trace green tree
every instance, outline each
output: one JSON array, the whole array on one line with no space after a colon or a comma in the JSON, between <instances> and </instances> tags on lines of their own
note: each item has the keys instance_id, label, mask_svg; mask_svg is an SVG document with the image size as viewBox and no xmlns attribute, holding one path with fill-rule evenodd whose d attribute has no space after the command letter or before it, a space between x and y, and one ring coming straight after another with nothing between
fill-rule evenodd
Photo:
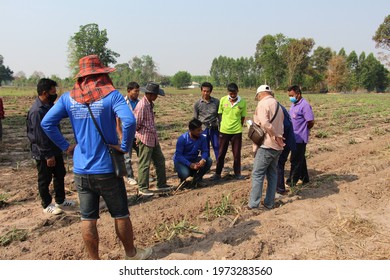
<instances>
[{"instance_id":1,"label":"green tree","mask_svg":"<svg viewBox=\"0 0 390 280\"><path fill-rule=\"evenodd\" d=\"M362 64L361 67L360 77L363 87L369 92L376 90L378 92L384 91L389 84L389 80L388 76L389 72L374 56L371 52L366 58Z\"/></svg>"},{"instance_id":2,"label":"green tree","mask_svg":"<svg viewBox=\"0 0 390 280\"><path fill-rule=\"evenodd\" d=\"M375 34L372 39L376 42L376 46L377 48L381 48L387 51L390 51L390 15L389 15L385 17L384 21L378 28ZM380 52L379 54L380 56L382 61L389 67L390 67L390 55L384 52Z\"/></svg>"},{"instance_id":3,"label":"green tree","mask_svg":"<svg viewBox=\"0 0 390 280\"><path fill-rule=\"evenodd\" d=\"M13 84L18 87L23 87L27 86L27 79L25 73L22 71L17 72L14 76L14 79Z\"/></svg>"},{"instance_id":4,"label":"green tree","mask_svg":"<svg viewBox=\"0 0 390 280\"><path fill-rule=\"evenodd\" d=\"M178 71L172 78L172 83L174 87L179 88L179 89L189 85L191 82L191 74L186 71Z\"/></svg>"},{"instance_id":5,"label":"green tree","mask_svg":"<svg viewBox=\"0 0 390 280\"><path fill-rule=\"evenodd\" d=\"M372 39L377 43L377 47L385 49L390 50L390 15L389 15L385 17L384 21L378 28L375 34Z\"/></svg>"},{"instance_id":6,"label":"green tree","mask_svg":"<svg viewBox=\"0 0 390 280\"><path fill-rule=\"evenodd\" d=\"M289 85L294 84L300 84L303 78L302 77L304 72L308 66L309 58L308 54L310 53L315 43L312 38L303 38L299 40L297 39L290 39L288 44L284 53L284 59L286 63L287 67L287 81Z\"/></svg>"},{"instance_id":7,"label":"green tree","mask_svg":"<svg viewBox=\"0 0 390 280\"><path fill-rule=\"evenodd\" d=\"M229 67L230 69L229 62L229 58L224 56L219 56L218 58L214 58L210 69L210 75L213 79L215 81L215 85L218 86L225 86L229 80Z\"/></svg>"},{"instance_id":8,"label":"green tree","mask_svg":"<svg viewBox=\"0 0 390 280\"><path fill-rule=\"evenodd\" d=\"M309 62L309 66L306 72L304 84L308 89L315 90L323 90L327 88L326 83L326 73L330 59L332 58L332 51L329 47L325 48L320 46L314 50L313 54L310 58Z\"/></svg>"},{"instance_id":9,"label":"green tree","mask_svg":"<svg viewBox=\"0 0 390 280\"><path fill-rule=\"evenodd\" d=\"M39 71L34 71L28 79L28 85L31 86L36 86L38 83L40 79L45 78L45 77L44 73L43 73Z\"/></svg>"},{"instance_id":10,"label":"green tree","mask_svg":"<svg viewBox=\"0 0 390 280\"><path fill-rule=\"evenodd\" d=\"M116 64L116 59L120 55L106 47L109 40L107 36L107 32L105 29L100 32L99 27L95 22L90 24L80 26L80 30L73 35L75 36L71 36L68 42L68 58L69 68L71 71L72 75L77 73L79 70L79 59L85 56L94 54L98 55L103 65Z\"/></svg>"},{"instance_id":11,"label":"green tree","mask_svg":"<svg viewBox=\"0 0 390 280\"><path fill-rule=\"evenodd\" d=\"M13 79L13 75L12 77L13 71L7 66L3 65L4 59L2 55L0 55L0 86L1 86L3 82L8 81L12 81Z\"/></svg>"},{"instance_id":12,"label":"green tree","mask_svg":"<svg viewBox=\"0 0 390 280\"><path fill-rule=\"evenodd\" d=\"M133 75L128 63L121 63L123 64L119 64L115 65L116 71L110 74L110 77L113 82L114 86L118 88L122 88L126 87L129 82L133 80Z\"/></svg>"},{"instance_id":13,"label":"green tree","mask_svg":"<svg viewBox=\"0 0 390 280\"><path fill-rule=\"evenodd\" d=\"M145 85L147 82L156 80L158 76L156 63L154 62L152 57L149 55L144 55L140 57L136 56L132 58L129 62L129 66L131 70L133 77L132 77L134 81L136 81L141 85Z\"/></svg>"},{"instance_id":14,"label":"green tree","mask_svg":"<svg viewBox=\"0 0 390 280\"><path fill-rule=\"evenodd\" d=\"M350 76L349 81L350 86L349 87L354 90L358 90L360 86L359 81L359 73L360 69L359 64L359 60L357 55L355 51L353 51L348 55L347 60L347 66L349 70L350 73L349 78Z\"/></svg>"},{"instance_id":15,"label":"green tree","mask_svg":"<svg viewBox=\"0 0 390 280\"><path fill-rule=\"evenodd\" d=\"M282 56L283 52L284 52L288 42L288 39L282 34L278 34L274 36L270 35L266 35L262 37L259 41L256 46L256 51L254 56L255 62L254 62L256 69L260 72L261 78L261 83L272 84L275 88L279 88L283 81L285 76L285 70L286 66Z\"/></svg>"},{"instance_id":16,"label":"green tree","mask_svg":"<svg viewBox=\"0 0 390 280\"><path fill-rule=\"evenodd\" d=\"M341 57L347 58L347 56L346 52L344 48L341 48L338 54L338 56L343 56Z\"/></svg>"},{"instance_id":17,"label":"green tree","mask_svg":"<svg viewBox=\"0 0 390 280\"><path fill-rule=\"evenodd\" d=\"M171 85L171 77L162 75L158 77L160 78L158 79L160 84L162 87L166 87Z\"/></svg>"}]
</instances>

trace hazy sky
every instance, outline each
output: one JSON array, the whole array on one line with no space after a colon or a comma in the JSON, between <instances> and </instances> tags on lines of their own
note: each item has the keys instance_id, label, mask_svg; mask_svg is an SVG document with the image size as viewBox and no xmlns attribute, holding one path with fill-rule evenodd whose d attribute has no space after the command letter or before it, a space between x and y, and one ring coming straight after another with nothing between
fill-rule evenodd
<instances>
[{"instance_id":1,"label":"hazy sky","mask_svg":"<svg viewBox=\"0 0 390 280\"><path fill-rule=\"evenodd\" d=\"M120 54L117 63L128 62L133 56L151 55L158 66L159 74L172 75L184 69L194 75L208 75L212 60L220 55L236 58L243 56L248 57L254 54L257 42L265 35L281 33L290 38L310 37L316 41L316 46L329 47L337 51L344 47L347 53L355 50L358 54L362 52L378 54L372 37L379 26L390 12L390 0L329 0L325 1L295 0L288 1L278 0L199 0L195 1L177 0L130 0L126 1L112 0L76 0L59 1L39 0L26 1L18 0L0 0L0 53L4 58L4 64L16 73L22 70L28 77L35 71L43 72L47 76L55 74L63 78L69 76L67 65L68 39L78 31L81 25L92 23L98 24L100 30L107 29L109 41L107 47Z\"/></svg>"}]
</instances>

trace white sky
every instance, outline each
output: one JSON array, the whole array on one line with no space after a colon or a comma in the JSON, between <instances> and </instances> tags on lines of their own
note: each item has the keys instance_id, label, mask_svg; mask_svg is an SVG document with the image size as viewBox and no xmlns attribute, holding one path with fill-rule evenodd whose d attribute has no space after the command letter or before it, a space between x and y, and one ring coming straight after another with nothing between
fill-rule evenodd
<instances>
[{"instance_id":1,"label":"white sky","mask_svg":"<svg viewBox=\"0 0 390 280\"><path fill-rule=\"evenodd\" d=\"M0 53L4 58L4 64L16 73L22 70L28 77L35 71L43 72L47 76L54 74L64 78L70 75L67 66L68 39L79 31L79 26L91 23L98 24L100 30L107 29L109 41L107 47L120 54L117 63L128 62L133 56L151 55L158 66L159 74L172 75L179 71L185 70L194 75L208 75L212 60L220 55L236 58L243 56L248 57L254 54L257 42L265 35L281 33L290 38L313 38L318 46L329 47L338 52L343 46L348 53L355 50L358 55L362 52L378 54L372 37L379 26L390 12L390 0L331 0L325 1L293 0L289 1L277 0L199 0L195 1L175 0L131 0L127 1L79 0L56 1L42 0L27 1L19 0L0 0Z\"/></svg>"}]
</instances>

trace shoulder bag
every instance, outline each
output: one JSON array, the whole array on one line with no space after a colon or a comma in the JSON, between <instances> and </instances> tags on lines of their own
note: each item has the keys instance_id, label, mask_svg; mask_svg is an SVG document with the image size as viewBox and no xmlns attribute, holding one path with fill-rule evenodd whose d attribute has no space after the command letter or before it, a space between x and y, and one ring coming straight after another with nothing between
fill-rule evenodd
<instances>
[{"instance_id":1,"label":"shoulder bag","mask_svg":"<svg viewBox=\"0 0 390 280\"><path fill-rule=\"evenodd\" d=\"M101 130L97 123L95 118L90 108L89 104L86 104L87 107L89 111L95 126L97 129L104 143L108 149L111 159L116 176L119 177L127 176L127 172L125 162L124 155L125 154L109 146L105 140L105 139Z\"/></svg>"},{"instance_id":2,"label":"shoulder bag","mask_svg":"<svg viewBox=\"0 0 390 280\"><path fill-rule=\"evenodd\" d=\"M265 137L266 132L258 125L254 122L252 122L252 123L249 127L248 133L248 137L253 141L253 143L259 146L260 146L263 144ZM277 102L275 114L274 115L270 121L270 123L272 123L276 117L279 109L279 103Z\"/></svg>"}]
</instances>

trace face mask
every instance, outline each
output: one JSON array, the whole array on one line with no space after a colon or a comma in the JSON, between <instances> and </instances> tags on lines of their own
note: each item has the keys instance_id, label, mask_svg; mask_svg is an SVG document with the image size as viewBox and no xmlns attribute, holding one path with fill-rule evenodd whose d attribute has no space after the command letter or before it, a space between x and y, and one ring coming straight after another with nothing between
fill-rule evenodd
<instances>
[{"instance_id":1,"label":"face mask","mask_svg":"<svg viewBox=\"0 0 390 280\"><path fill-rule=\"evenodd\" d=\"M292 103L296 103L297 101L296 97L289 97L289 98Z\"/></svg>"},{"instance_id":2,"label":"face mask","mask_svg":"<svg viewBox=\"0 0 390 280\"><path fill-rule=\"evenodd\" d=\"M58 95L56 94L53 95L49 94L48 97L49 101L52 103L56 100Z\"/></svg>"}]
</instances>

